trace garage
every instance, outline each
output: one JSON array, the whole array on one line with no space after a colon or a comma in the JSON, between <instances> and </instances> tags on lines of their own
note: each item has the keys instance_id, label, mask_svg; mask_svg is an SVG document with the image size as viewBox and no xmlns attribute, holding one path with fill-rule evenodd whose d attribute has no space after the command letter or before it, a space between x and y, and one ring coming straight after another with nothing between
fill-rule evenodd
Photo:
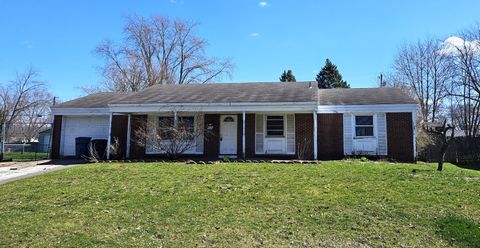
<instances>
[{"instance_id":1,"label":"garage","mask_svg":"<svg viewBox=\"0 0 480 248\"><path fill-rule=\"evenodd\" d=\"M60 155L63 156L75 156L75 138L80 137L90 137L93 139L108 139L109 117L108 115L106 116L63 116Z\"/></svg>"}]
</instances>

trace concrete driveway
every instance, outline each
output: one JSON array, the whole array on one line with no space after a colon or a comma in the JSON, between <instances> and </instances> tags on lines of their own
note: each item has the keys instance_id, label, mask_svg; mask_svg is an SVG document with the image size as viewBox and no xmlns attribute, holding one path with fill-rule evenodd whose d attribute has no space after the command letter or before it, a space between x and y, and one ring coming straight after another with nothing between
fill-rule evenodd
<instances>
[{"instance_id":1,"label":"concrete driveway","mask_svg":"<svg viewBox=\"0 0 480 248\"><path fill-rule=\"evenodd\" d=\"M82 160L41 160L43 161L21 162L10 162L0 163L0 184L4 184L13 181L46 173L58 170L72 167L80 165L86 162Z\"/></svg>"}]
</instances>

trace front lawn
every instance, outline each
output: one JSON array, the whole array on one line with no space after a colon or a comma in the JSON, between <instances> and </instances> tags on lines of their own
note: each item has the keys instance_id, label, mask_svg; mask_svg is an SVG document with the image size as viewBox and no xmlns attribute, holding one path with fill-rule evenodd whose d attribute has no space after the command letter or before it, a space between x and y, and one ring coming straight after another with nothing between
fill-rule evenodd
<instances>
[{"instance_id":1,"label":"front lawn","mask_svg":"<svg viewBox=\"0 0 480 248\"><path fill-rule=\"evenodd\" d=\"M45 247L49 246L88 247L98 246L109 247L191 247L196 246L237 247L272 246L383 247L480 247L480 172L460 168L447 164L444 172L435 172L435 165L339 161L313 165L289 164L240 164L194 165L160 163L114 164L88 164L6 184L0 186L0 247Z\"/></svg>"}]
</instances>

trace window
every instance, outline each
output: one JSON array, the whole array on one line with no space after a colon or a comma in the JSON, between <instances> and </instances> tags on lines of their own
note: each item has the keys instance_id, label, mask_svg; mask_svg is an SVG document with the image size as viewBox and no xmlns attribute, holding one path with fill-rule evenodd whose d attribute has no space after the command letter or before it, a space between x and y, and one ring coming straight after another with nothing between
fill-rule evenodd
<instances>
[{"instance_id":1,"label":"window","mask_svg":"<svg viewBox=\"0 0 480 248\"><path fill-rule=\"evenodd\" d=\"M186 117L179 117L178 122L179 127L182 128L187 131L191 134L195 133L194 132L194 117L190 116Z\"/></svg>"},{"instance_id":2,"label":"window","mask_svg":"<svg viewBox=\"0 0 480 248\"><path fill-rule=\"evenodd\" d=\"M374 133L373 116L355 116L355 131L356 137L374 137Z\"/></svg>"},{"instance_id":3,"label":"window","mask_svg":"<svg viewBox=\"0 0 480 248\"><path fill-rule=\"evenodd\" d=\"M234 117L229 116L227 117L225 117L223 121L226 122L233 122L236 121L232 118Z\"/></svg>"},{"instance_id":4,"label":"window","mask_svg":"<svg viewBox=\"0 0 480 248\"><path fill-rule=\"evenodd\" d=\"M284 136L284 117L282 116L267 116L266 123L266 132L267 136Z\"/></svg>"},{"instance_id":5,"label":"window","mask_svg":"<svg viewBox=\"0 0 480 248\"><path fill-rule=\"evenodd\" d=\"M168 140L172 139L176 131L180 132L184 130L188 131L188 133L193 134L194 132L194 117L192 116L181 116L183 117L178 117L177 128L174 128L175 123L174 122L174 117L159 117L159 130L161 139Z\"/></svg>"},{"instance_id":6,"label":"window","mask_svg":"<svg viewBox=\"0 0 480 248\"><path fill-rule=\"evenodd\" d=\"M172 131L174 124L174 118L172 117L159 117L159 134L161 139L163 139L167 140L171 139L173 134Z\"/></svg>"}]
</instances>

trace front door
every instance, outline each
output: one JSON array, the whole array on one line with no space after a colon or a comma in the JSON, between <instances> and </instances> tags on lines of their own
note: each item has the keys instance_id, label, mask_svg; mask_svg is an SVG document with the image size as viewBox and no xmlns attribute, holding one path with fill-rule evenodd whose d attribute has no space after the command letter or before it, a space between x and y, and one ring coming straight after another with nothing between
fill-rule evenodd
<instances>
[{"instance_id":1,"label":"front door","mask_svg":"<svg viewBox=\"0 0 480 248\"><path fill-rule=\"evenodd\" d=\"M237 155L237 115L221 115L220 118L220 155Z\"/></svg>"}]
</instances>

